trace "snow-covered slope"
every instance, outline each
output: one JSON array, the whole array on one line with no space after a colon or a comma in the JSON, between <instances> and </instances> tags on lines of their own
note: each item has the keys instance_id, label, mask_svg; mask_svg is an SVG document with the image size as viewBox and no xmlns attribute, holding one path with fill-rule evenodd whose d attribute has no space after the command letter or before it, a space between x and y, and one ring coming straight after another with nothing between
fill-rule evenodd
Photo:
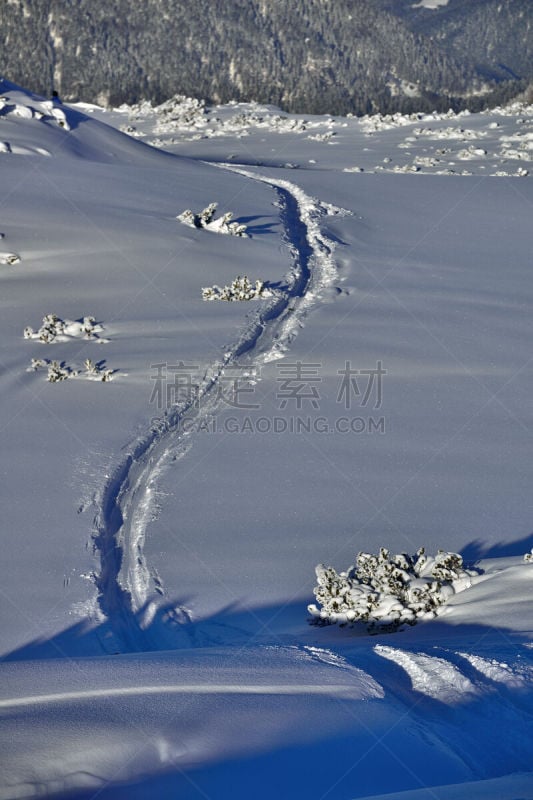
<instances>
[{"instance_id":1,"label":"snow-covered slope","mask_svg":"<svg viewBox=\"0 0 533 800\"><path fill-rule=\"evenodd\" d=\"M3 718L0 797L303 797L531 797L532 564L522 560L533 544L529 504L531 415L529 321L532 302L530 223L533 192L528 170L533 132L532 108L517 106L482 115L349 119L285 117L272 107L232 106L205 110L191 102L113 112L48 102L3 81L0 120L2 151L0 374L3 508L0 714ZM313 600L314 566L320 561L345 570L360 550L414 553L419 546L460 551L473 569L471 586L453 597L435 619L393 634L367 635L366 628L310 627L305 606ZM263 297L245 303L203 302L202 287L229 285L237 275L264 282ZM198 213L214 202L246 229L247 236L216 235L226 226L191 227L177 219L187 208Z\"/></svg>"}]
</instances>

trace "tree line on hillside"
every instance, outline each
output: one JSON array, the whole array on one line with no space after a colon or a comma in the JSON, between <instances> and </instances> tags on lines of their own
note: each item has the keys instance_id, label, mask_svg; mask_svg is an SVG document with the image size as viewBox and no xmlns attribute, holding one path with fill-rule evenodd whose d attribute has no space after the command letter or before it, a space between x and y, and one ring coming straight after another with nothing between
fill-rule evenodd
<instances>
[{"instance_id":1,"label":"tree line on hillside","mask_svg":"<svg viewBox=\"0 0 533 800\"><path fill-rule=\"evenodd\" d=\"M275 104L290 112L347 114L425 111L481 107L489 101L502 102L525 88L528 75L522 63L511 58L512 42L501 32L521 30L533 13L528 0L497 0L504 11L498 12L493 0L480 0L487 13L467 0L461 0L466 11L462 22L454 0L450 0L446 25L435 28L431 13L440 16L441 9L412 15L399 0L347 0L197 0L193 4L180 0L114 0L113 4L102 0L0 0L2 47L0 53L0 72L8 79L44 95L57 91L66 100L86 100L111 105L148 99L159 103L176 93L205 98L208 102L253 101ZM478 51L494 54L495 41L503 54L501 64L509 63L508 71L492 69L490 59L480 62ZM480 37L477 50L473 53L472 38ZM521 22L516 20L516 4L520 4ZM491 94L480 91L490 85Z\"/></svg>"}]
</instances>

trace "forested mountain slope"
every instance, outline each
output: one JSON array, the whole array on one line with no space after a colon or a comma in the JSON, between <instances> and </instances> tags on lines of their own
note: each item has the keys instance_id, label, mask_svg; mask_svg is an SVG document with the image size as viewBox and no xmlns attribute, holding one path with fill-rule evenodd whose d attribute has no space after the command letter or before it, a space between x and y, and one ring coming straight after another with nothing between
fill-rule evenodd
<instances>
[{"instance_id":1,"label":"forested mountain slope","mask_svg":"<svg viewBox=\"0 0 533 800\"><path fill-rule=\"evenodd\" d=\"M149 99L159 102L179 92L217 102L252 100L277 104L289 111L311 113L355 113L423 110L477 107L496 90L493 101L512 97L532 74L530 51L532 4L524 0L457 2L430 11L399 0L291 0L271 3L266 0L199 0L192 4L177 0L116 0L112 4L95 0L0 0L0 75L46 95L55 89L67 100L81 100L112 104Z\"/></svg>"}]
</instances>

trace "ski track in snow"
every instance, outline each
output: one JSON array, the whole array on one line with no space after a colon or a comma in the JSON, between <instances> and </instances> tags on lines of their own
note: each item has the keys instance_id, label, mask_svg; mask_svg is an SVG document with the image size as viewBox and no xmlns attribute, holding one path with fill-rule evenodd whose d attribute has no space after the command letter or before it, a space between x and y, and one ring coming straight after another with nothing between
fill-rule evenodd
<instances>
[{"instance_id":1,"label":"ski track in snow","mask_svg":"<svg viewBox=\"0 0 533 800\"><path fill-rule=\"evenodd\" d=\"M282 357L300 328L308 311L320 298L320 292L332 285L338 274L333 254L335 246L321 231L320 220L326 215L346 212L311 198L297 185L282 179L274 179L234 165L218 164L213 166L239 174L244 177L271 186L277 194L284 231L283 238L289 249L292 263L284 288L275 292L273 298L248 315L246 325L235 343L227 347L222 359L208 368L198 389L197 398L168 412L163 418L154 421L146 434L134 443L124 461L118 466L97 500L99 508L94 524L94 546L100 560L100 571L94 578L97 587L100 610L112 629L117 641L110 643L114 649L131 652L159 649L161 645L150 633L149 628L159 605L151 593L151 575L144 556L145 530L154 515L154 489L161 473L169 463L182 458L191 446L190 439L179 431L184 419L212 418L223 405L214 390L225 369L238 361L249 366L251 374L256 366ZM176 619L189 620L188 611L177 608L169 615Z\"/></svg>"}]
</instances>

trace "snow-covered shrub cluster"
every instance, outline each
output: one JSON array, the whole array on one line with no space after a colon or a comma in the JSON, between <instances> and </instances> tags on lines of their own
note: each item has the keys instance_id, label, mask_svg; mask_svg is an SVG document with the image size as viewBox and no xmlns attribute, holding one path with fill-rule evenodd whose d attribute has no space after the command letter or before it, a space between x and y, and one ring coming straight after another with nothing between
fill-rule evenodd
<instances>
[{"instance_id":1,"label":"snow-covered shrub cluster","mask_svg":"<svg viewBox=\"0 0 533 800\"><path fill-rule=\"evenodd\" d=\"M531 154L524 149L519 150L514 148L508 149L502 149L501 154L502 158L509 159L527 161L533 161Z\"/></svg>"},{"instance_id":2,"label":"snow-covered shrub cluster","mask_svg":"<svg viewBox=\"0 0 533 800\"><path fill-rule=\"evenodd\" d=\"M530 552L525 554L524 557L524 562L529 563L533 563L533 547Z\"/></svg>"},{"instance_id":3,"label":"snow-covered shrub cluster","mask_svg":"<svg viewBox=\"0 0 533 800\"><path fill-rule=\"evenodd\" d=\"M48 314L43 317L43 321L39 330L35 331L29 326L24 329L24 338L37 340L43 343L64 342L74 338L81 338L89 340L95 340L102 344L108 340L100 338L98 334L103 330L103 326L96 322L95 318L91 316L86 316L81 319L76 321L70 320L64 320L55 314Z\"/></svg>"},{"instance_id":4,"label":"snow-covered shrub cluster","mask_svg":"<svg viewBox=\"0 0 533 800\"><path fill-rule=\"evenodd\" d=\"M25 327L24 332L24 338L38 341L44 344L49 344L68 341L81 338L102 343L109 341L97 336L104 328L91 316L86 316L76 321L61 319L57 314L47 314L43 319L43 323L38 331L34 331L31 327ZM103 361L95 363L90 359L86 359L84 363L84 371L57 360L32 358L30 371L36 371L42 369L47 369L47 378L49 382L58 382L78 376L93 380L106 381L111 380L114 370L106 369Z\"/></svg>"},{"instance_id":5,"label":"snow-covered shrub cluster","mask_svg":"<svg viewBox=\"0 0 533 800\"><path fill-rule=\"evenodd\" d=\"M0 264L11 265L15 264L20 262L20 257L18 254L6 252L2 252L0 255Z\"/></svg>"},{"instance_id":6,"label":"snow-covered shrub cluster","mask_svg":"<svg viewBox=\"0 0 533 800\"><path fill-rule=\"evenodd\" d=\"M516 116L522 115L526 117L533 115L533 104L530 104L518 101L514 101L504 106L498 106L480 111L480 114L487 115Z\"/></svg>"},{"instance_id":7,"label":"snow-covered shrub cluster","mask_svg":"<svg viewBox=\"0 0 533 800\"><path fill-rule=\"evenodd\" d=\"M310 140L321 142L330 142L332 138L336 136L336 133L333 131L327 131L327 132L308 135L307 138Z\"/></svg>"},{"instance_id":8,"label":"snow-covered shrub cluster","mask_svg":"<svg viewBox=\"0 0 533 800\"><path fill-rule=\"evenodd\" d=\"M176 218L184 224L197 228L203 228L213 232L242 237L247 237L246 226L237 222L231 222L232 216L232 212L227 212L217 219L215 219L215 214L218 203L212 203L197 214L188 209L181 214Z\"/></svg>"},{"instance_id":9,"label":"snow-covered shrub cluster","mask_svg":"<svg viewBox=\"0 0 533 800\"><path fill-rule=\"evenodd\" d=\"M102 361L96 364L89 359L85 359L83 372L66 364L66 362L60 362L56 360L42 359L37 359L33 358L31 362L31 370L36 371L45 368L47 369L47 380L50 382L59 382L74 377L82 377L93 380L97 380L105 382L111 380L114 370L106 369Z\"/></svg>"},{"instance_id":10,"label":"snow-covered shrub cluster","mask_svg":"<svg viewBox=\"0 0 533 800\"><path fill-rule=\"evenodd\" d=\"M467 148L462 149L457 152L455 157L461 160L471 160L480 158L484 158L487 154L487 152L485 149L477 147L471 145Z\"/></svg>"},{"instance_id":11,"label":"snow-covered shrub cluster","mask_svg":"<svg viewBox=\"0 0 533 800\"><path fill-rule=\"evenodd\" d=\"M206 125L206 114L205 101L200 99L188 97L184 95L176 95L155 108L159 122L154 131L156 133L164 133L183 128L197 128Z\"/></svg>"},{"instance_id":12,"label":"snow-covered shrub cluster","mask_svg":"<svg viewBox=\"0 0 533 800\"><path fill-rule=\"evenodd\" d=\"M90 359L86 359L84 362L84 368L86 377L90 379L105 381L111 380L114 370L108 369L105 368L105 362L99 362L95 363Z\"/></svg>"},{"instance_id":13,"label":"snow-covered shrub cluster","mask_svg":"<svg viewBox=\"0 0 533 800\"><path fill-rule=\"evenodd\" d=\"M360 118L361 126L366 133L372 133L384 130L406 126L415 122L424 121L429 122L437 120L455 119L468 116L470 112L466 110L456 113L451 109L446 112L437 112L435 111L430 114L426 114L419 112L404 114L397 112L393 114L383 114L379 113L370 115L366 115Z\"/></svg>"},{"instance_id":14,"label":"snow-covered shrub cluster","mask_svg":"<svg viewBox=\"0 0 533 800\"><path fill-rule=\"evenodd\" d=\"M430 128L415 128L412 132L415 137L427 137L432 139L445 140L454 140L467 141L482 138L487 135L487 131L478 131L470 129L466 129L461 127L447 127L438 129Z\"/></svg>"},{"instance_id":15,"label":"snow-covered shrub cluster","mask_svg":"<svg viewBox=\"0 0 533 800\"><path fill-rule=\"evenodd\" d=\"M248 104L252 107L242 111L224 123L224 131L228 133L242 131L252 127L267 130L274 133L299 133L307 130L309 123L301 118L289 117L285 115L270 113L262 110L260 106L254 106L254 104Z\"/></svg>"},{"instance_id":16,"label":"snow-covered shrub cluster","mask_svg":"<svg viewBox=\"0 0 533 800\"><path fill-rule=\"evenodd\" d=\"M252 283L246 275L244 276L237 276L231 284L227 285L222 288L215 285L211 287L202 288L202 296L204 300L209 301L215 300L230 301L246 301L259 298L271 297L271 291L265 288L263 283L259 280Z\"/></svg>"},{"instance_id":17,"label":"snow-covered shrub cluster","mask_svg":"<svg viewBox=\"0 0 533 800\"><path fill-rule=\"evenodd\" d=\"M49 382L59 382L67 379L76 373L64 362L60 362L56 360L42 359L32 359L31 366L32 371L36 371L42 368L47 368L47 378Z\"/></svg>"},{"instance_id":18,"label":"snow-covered shrub cluster","mask_svg":"<svg viewBox=\"0 0 533 800\"><path fill-rule=\"evenodd\" d=\"M359 553L355 565L345 572L337 573L334 568L319 564L316 569L317 583L314 593L321 608L314 604L307 606L314 622L320 624L337 623L344 625L360 621L367 623L368 632L394 631L404 624L415 624L418 620L436 616L437 609L454 594L469 587L474 572L464 569L461 555L440 550L435 557L426 556L424 548L420 548L414 557L406 554L391 555L387 549L381 548L379 554Z\"/></svg>"},{"instance_id":19,"label":"snow-covered shrub cluster","mask_svg":"<svg viewBox=\"0 0 533 800\"><path fill-rule=\"evenodd\" d=\"M181 129L200 128L204 127L207 123L205 100L189 97L185 95L177 94L160 104L154 107L150 101L144 100L134 105L123 104L117 110L128 115L130 122L143 120L155 116L157 121L154 127L154 133L170 133Z\"/></svg>"},{"instance_id":20,"label":"snow-covered shrub cluster","mask_svg":"<svg viewBox=\"0 0 533 800\"><path fill-rule=\"evenodd\" d=\"M391 168L382 167L381 165L376 166L375 172L385 172L401 174L408 173L416 173L420 171L420 167L415 163L411 164L395 165Z\"/></svg>"},{"instance_id":21,"label":"snow-covered shrub cluster","mask_svg":"<svg viewBox=\"0 0 533 800\"><path fill-rule=\"evenodd\" d=\"M519 168L514 172L510 172L503 170L498 170L493 173L489 173L491 177L526 177L529 175L529 171L524 168Z\"/></svg>"},{"instance_id":22,"label":"snow-covered shrub cluster","mask_svg":"<svg viewBox=\"0 0 533 800\"><path fill-rule=\"evenodd\" d=\"M20 262L21 259L19 255L15 253L2 251L4 252L0 252L0 264L8 265L12 265ZM5 239L5 233L0 233L0 240ZM0 142L0 152L2 152L2 142Z\"/></svg>"}]
</instances>

